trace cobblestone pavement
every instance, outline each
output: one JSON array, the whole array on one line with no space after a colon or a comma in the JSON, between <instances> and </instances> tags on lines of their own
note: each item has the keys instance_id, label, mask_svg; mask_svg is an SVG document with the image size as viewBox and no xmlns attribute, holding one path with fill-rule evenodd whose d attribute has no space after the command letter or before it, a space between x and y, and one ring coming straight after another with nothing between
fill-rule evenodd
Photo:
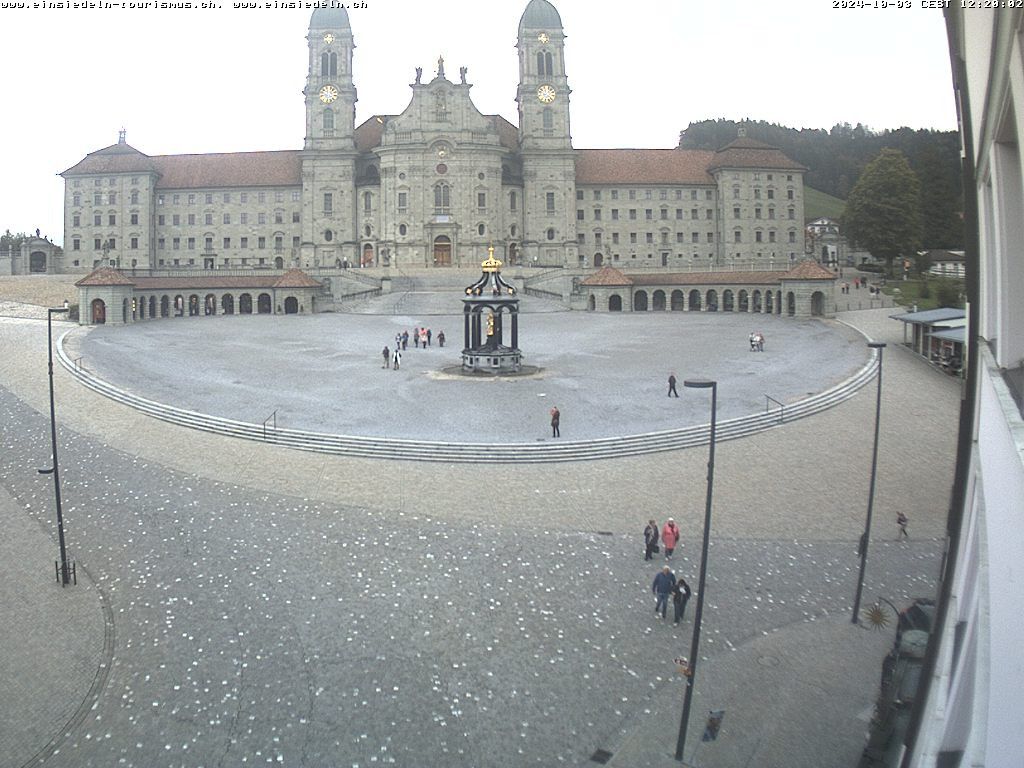
<instances>
[{"instance_id":1,"label":"cobblestone pavement","mask_svg":"<svg viewBox=\"0 0 1024 768\"><path fill-rule=\"evenodd\" d=\"M57 372L61 458L69 547L91 578L73 591L87 616L60 630L78 632L93 653L105 640L99 598L108 602L115 629L108 676L87 716L9 751L2 749L27 721L30 709L0 698L0 765L17 766L50 743L48 766L323 765L584 765L595 748L609 749L620 765L657 765L674 747L673 707L682 691L671 659L687 648L692 611L679 629L653 617L649 588L654 569L639 557L639 532L646 518L675 514L685 537L674 567L695 584L706 450L561 466L477 468L321 457L240 442L154 422L91 393ZM826 414L719 447L714 530L702 649L708 660L696 689L702 707L712 684L730 693L723 739L739 758L728 764L813 766L854 764L860 745L884 646L879 634L852 641L829 617L847 614L856 576L855 541L862 525L875 393L866 391ZM881 594L898 603L933 591L952 465L957 387L905 350L890 348L886 358L880 474L865 597ZM44 323L0 321L0 340L11 353L0 359L0 484L14 501L0 497L3 517L52 527L52 483L34 473L49 457ZM816 675L802 696L786 696L783 718L740 706L762 656ZM54 629L27 617L10 641L28 647L26 668L51 662L39 652ZM15 544L41 563L10 575L31 594L50 588L33 582L33 571L52 561L37 537ZM97 676L69 669L61 692L80 709ZM895 336L900 329L878 312L848 318L875 337ZM843 669L867 669L872 683L847 694ZM895 542L895 510L911 516L911 543ZM53 694L13 673L25 696L50 701ZM822 742L791 749L814 719Z\"/></svg>"}]
</instances>

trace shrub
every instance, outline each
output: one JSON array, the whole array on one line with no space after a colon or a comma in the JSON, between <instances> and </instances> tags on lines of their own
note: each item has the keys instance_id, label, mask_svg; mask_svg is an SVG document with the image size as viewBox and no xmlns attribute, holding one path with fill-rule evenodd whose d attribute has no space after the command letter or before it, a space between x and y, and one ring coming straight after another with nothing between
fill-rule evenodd
<instances>
[{"instance_id":1,"label":"shrub","mask_svg":"<svg viewBox=\"0 0 1024 768\"><path fill-rule=\"evenodd\" d=\"M939 306L954 307L959 307L961 303L959 286L955 283L943 280L939 282L936 291L936 295Z\"/></svg>"}]
</instances>

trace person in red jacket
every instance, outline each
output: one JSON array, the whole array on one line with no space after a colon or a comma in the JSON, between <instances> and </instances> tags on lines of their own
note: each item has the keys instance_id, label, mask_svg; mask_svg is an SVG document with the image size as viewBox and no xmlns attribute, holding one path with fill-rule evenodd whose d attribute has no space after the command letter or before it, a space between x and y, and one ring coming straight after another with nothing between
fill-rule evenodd
<instances>
[{"instance_id":1,"label":"person in red jacket","mask_svg":"<svg viewBox=\"0 0 1024 768\"><path fill-rule=\"evenodd\" d=\"M670 558L680 537L680 532L673 518L668 519L662 530L661 535L662 540L665 551L666 560Z\"/></svg>"}]
</instances>

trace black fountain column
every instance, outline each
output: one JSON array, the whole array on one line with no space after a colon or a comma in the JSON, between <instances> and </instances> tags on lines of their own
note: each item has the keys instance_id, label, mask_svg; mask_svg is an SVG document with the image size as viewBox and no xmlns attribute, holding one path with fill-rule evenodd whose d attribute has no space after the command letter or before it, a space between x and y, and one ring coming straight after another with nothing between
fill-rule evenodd
<instances>
[{"instance_id":1,"label":"black fountain column","mask_svg":"<svg viewBox=\"0 0 1024 768\"><path fill-rule=\"evenodd\" d=\"M464 372L499 374L520 372L522 355L518 347L518 323L519 301L516 295L516 289L502 278L500 272L501 262L494 258L494 250L491 246L488 250L488 259L482 263L482 274L480 279L465 289L464 308L464 347L462 351L462 367ZM504 316L506 312L512 317L510 347L504 344Z\"/></svg>"}]
</instances>

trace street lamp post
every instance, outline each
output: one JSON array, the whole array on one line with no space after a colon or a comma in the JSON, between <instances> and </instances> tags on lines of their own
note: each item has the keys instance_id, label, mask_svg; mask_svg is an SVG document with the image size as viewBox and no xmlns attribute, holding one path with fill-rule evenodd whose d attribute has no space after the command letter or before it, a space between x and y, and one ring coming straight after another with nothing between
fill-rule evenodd
<instances>
[{"instance_id":1,"label":"street lamp post","mask_svg":"<svg viewBox=\"0 0 1024 768\"><path fill-rule=\"evenodd\" d=\"M61 308L48 308L48 362L49 396L52 448L52 468L48 470L38 470L42 474L52 474L54 481L55 500L60 556L60 571L59 575L62 586L66 586L71 578L67 555L64 532L58 462L56 430L53 371L52 318L54 313L67 313L69 309L67 300Z\"/></svg>"},{"instance_id":2,"label":"street lamp post","mask_svg":"<svg viewBox=\"0 0 1024 768\"><path fill-rule=\"evenodd\" d=\"M709 456L708 460L705 514L701 559L694 623L686 682L686 686L675 755L676 761L682 761L684 752L698 659L700 634L704 602L711 519L715 453L716 427L717 382L703 379L684 380L684 387L702 389L711 388L711 406Z\"/></svg>"},{"instance_id":3,"label":"street lamp post","mask_svg":"<svg viewBox=\"0 0 1024 768\"><path fill-rule=\"evenodd\" d=\"M886 346L884 342L870 342L867 347L878 350L877 391L873 449L866 519L864 531L860 539L858 550L860 561L859 571L851 621L855 624L859 624L859 614L867 556L873 510L873 505L876 483L881 400L883 351Z\"/></svg>"}]
</instances>

